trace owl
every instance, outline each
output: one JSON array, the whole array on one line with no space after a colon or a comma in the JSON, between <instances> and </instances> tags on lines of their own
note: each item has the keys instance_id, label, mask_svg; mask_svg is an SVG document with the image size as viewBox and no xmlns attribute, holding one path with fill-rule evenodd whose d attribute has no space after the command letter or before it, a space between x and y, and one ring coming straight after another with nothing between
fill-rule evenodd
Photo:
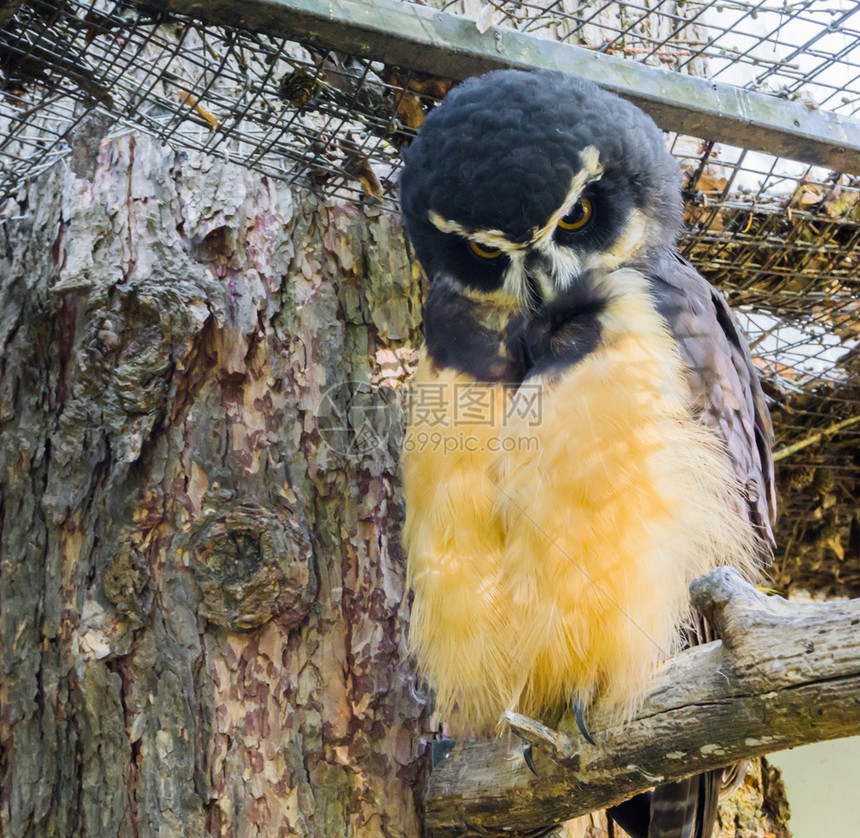
<instances>
[{"instance_id":1,"label":"owl","mask_svg":"<svg viewBox=\"0 0 860 838\"><path fill-rule=\"evenodd\" d=\"M406 231L429 282L424 311L425 342L414 381L402 462L406 502L404 536L413 601L409 641L420 669L435 692L437 711L456 735L491 736L507 709L555 724L563 712L599 705L620 718L632 715L656 667L677 649L707 637L707 627L690 614L688 587L693 578L719 565L732 565L753 580L769 554L774 506L772 430L758 377L741 331L723 298L676 251L683 210L679 168L654 122L634 105L583 80L551 72L498 71L464 82L433 110L404 156L400 201ZM634 836L711 836L720 771L657 788L650 797L615 814Z\"/></svg>"}]
</instances>

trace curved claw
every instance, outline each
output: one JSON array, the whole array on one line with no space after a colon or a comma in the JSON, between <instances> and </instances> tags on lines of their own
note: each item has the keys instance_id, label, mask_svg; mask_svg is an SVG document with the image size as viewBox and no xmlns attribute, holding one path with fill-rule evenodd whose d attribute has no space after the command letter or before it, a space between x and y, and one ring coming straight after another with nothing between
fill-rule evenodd
<instances>
[{"instance_id":1,"label":"curved claw","mask_svg":"<svg viewBox=\"0 0 860 838\"><path fill-rule=\"evenodd\" d=\"M502 716L502 721L526 744L548 749L554 760L564 760L576 755L576 751L568 736L550 728L538 721L511 711L505 711Z\"/></svg>"},{"instance_id":2,"label":"curved claw","mask_svg":"<svg viewBox=\"0 0 860 838\"><path fill-rule=\"evenodd\" d=\"M574 699L572 706L575 721L580 732L589 744L596 745L596 743L589 732L586 726L584 716L584 704L578 699Z\"/></svg>"},{"instance_id":3,"label":"curved claw","mask_svg":"<svg viewBox=\"0 0 860 838\"><path fill-rule=\"evenodd\" d=\"M539 777L539 775L534 764L533 757L533 746L529 744L524 748L523 755L524 761L534 776Z\"/></svg>"}]
</instances>

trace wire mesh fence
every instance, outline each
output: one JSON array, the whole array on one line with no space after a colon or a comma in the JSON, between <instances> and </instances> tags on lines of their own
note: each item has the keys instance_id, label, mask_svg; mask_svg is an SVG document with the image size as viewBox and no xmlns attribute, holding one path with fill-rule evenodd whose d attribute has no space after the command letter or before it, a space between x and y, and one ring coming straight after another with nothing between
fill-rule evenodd
<instances>
[{"instance_id":1,"label":"wire mesh fence","mask_svg":"<svg viewBox=\"0 0 860 838\"><path fill-rule=\"evenodd\" d=\"M594 50L697 75L788 98L799 98L812 106L854 115L860 107L860 6L846 0L689 0L679 3L668 0L631 0L621 3L604 0L501 0L497 2L478 0L448 0L446 9L473 14L533 35L549 37Z\"/></svg>"},{"instance_id":2,"label":"wire mesh fence","mask_svg":"<svg viewBox=\"0 0 860 838\"><path fill-rule=\"evenodd\" d=\"M0 217L18 212L16 197L23 184L68 155L87 120L99 117L113 134L141 129L172 146L212 154L332 198L395 208L400 151L454 82L366 57L349 56L280 37L105 0L31 0L0 6ZM706 276L722 288L741 317L764 375L777 427L781 508L780 557L774 577L860 593L860 417L860 275L860 177L680 135L667 138L684 172L687 225L681 249ZM716 79L854 117L860 108L860 4L844 0L642 0L622 3L593 0L498 1L456 0L443 8L475 17L479 28L494 24L677 71Z\"/></svg>"},{"instance_id":3,"label":"wire mesh fence","mask_svg":"<svg viewBox=\"0 0 860 838\"><path fill-rule=\"evenodd\" d=\"M116 131L128 126L147 131L168 144L214 154L272 175L348 199L365 194L393 199L395 183L389 177L398 164L398 109L404 92L393 75L387 82L368 62L314 53L294 43L241 30L206 26L189 18L143 13L125 3L102 4L65 0L60 6L38 1L22 7L0 42L0 60L3 70L3 100L0 106L0 197L7 197L23 179L34 175L68 152L70 136L85 114L94 109L106 111L116 119Z\"/></svg>"}]
</instances>

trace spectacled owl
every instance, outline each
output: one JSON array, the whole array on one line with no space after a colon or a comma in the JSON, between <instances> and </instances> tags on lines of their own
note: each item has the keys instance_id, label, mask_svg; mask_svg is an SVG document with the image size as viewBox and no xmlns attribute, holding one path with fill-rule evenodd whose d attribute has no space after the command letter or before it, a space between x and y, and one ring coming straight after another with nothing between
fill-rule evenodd
<instances>
[{"instance_id":1,"label":"spectacled owl","mask_svg":"<svg viewBox=\"0 0 860 838\"><path fill-rule=\"evenodd\" d=\"M424 312L425 346L417 369L403 456L409 582L414 592L409 642L435 694L437 710L457 735L493 735L505 709L553 722L563 709L598 702L623 717L633 713L656 666L680 646L702 637L690 612L688 588L693 578L721 564L736 566L751 580L768 554L774 505L771 424L749 350L727 303L676 251L683 211L679 168L654 122L634 105L585 81L552 72L498 71L464 82L431 112L405 156L400 199L406 230L429 282ZM636 836L711 836L720 773L713 773L656 789L639 824L619 810L619 820Z\"/></svg>"}]
</instances>

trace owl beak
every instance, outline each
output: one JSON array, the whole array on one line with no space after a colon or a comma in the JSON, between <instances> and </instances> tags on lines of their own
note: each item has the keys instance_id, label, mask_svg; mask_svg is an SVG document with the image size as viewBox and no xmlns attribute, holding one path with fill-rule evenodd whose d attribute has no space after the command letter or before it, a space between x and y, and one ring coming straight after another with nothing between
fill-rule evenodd
<instances>
[{"instance_id":1,"label":"owl beak","mask_svg":"<svg viewBox=\"0 0 860 838\"><path fill-rule=\"evenodd\" d=\"M540 302L544 303L552 301L560 291L554 278L553 263L550 256L538 250L531 250L527 255L524 261L524 268L528 283L530 289Z\"/></svg>"},{"instance_id":2,"label":"owl beak","mask_svg":"<svg viewBox=\"0 0 860 838\"><path fill-rule=\"evenodd\" d=\"M537 310L547 301L552 298L547 295L546 289L542 286L530 275L526 273L526 280L527 296L529 303L529 308L533 311Z\"/></svg>"},{"instance_id":3,"label":"owl beak","mask_svg":"<svg viewBox=\"0 0 860 838\"><path fill-rule=\"evenodd\" d=\"M536 293L542 302L550 302L555 298L557 291L552 277L542 272L535 275L528 273L529 284Z\"/></svg>"}]
</instances>

